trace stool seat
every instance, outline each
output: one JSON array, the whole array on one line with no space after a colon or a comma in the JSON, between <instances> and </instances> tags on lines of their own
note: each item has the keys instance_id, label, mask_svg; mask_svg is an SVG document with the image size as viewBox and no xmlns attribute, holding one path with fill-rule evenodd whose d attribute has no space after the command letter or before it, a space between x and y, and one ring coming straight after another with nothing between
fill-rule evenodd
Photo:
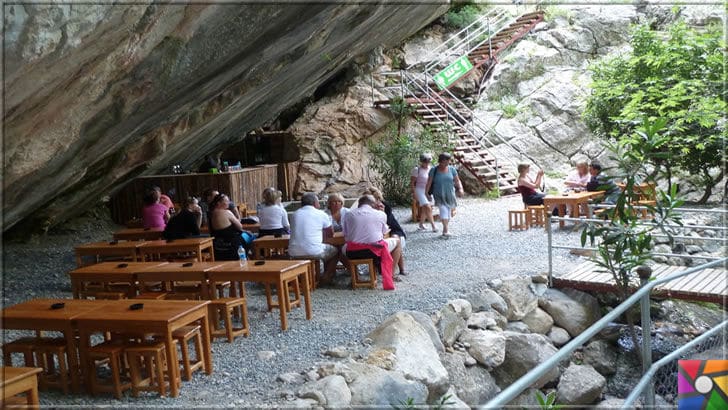
<instances>
[{"instance_id":1,"label":"stool seat","mask_svg":"<svg viewBox=\"0 0 728 410\"><path fill-rule=\"evenodd\" d=\"M112 392L117 399L121 399L123 391L131 388L131 384L129 380L121 380L122 371L125 371L124 362L124 344L112 341L108 341L88 348L86 353L89 360L88 364L90 375L90 389L92 394L96 394L100 392ZM97 366L104 363L108 363L111 373L111 381L105 383L98 377Z\"/></svg>"},{"instance_id":2,"label":"stool seat","mask_svg":"<svg viewBox=\"0 0 728 410\"><path fill-rule=\"evenodd\" d=\"M67 341L63 338L39 338L33 350L35 355L36 363L44 369L39 375L39 384L42 389L50 387L59 388L63 390L64 394L68 394L70 383L70 370L68 365L67 350ZM58 372L55 368L55 361L58 360Z\"/></svg>"},{"instance_id":3,"label":"stool seat","mask_svg":"<svg viewBox=\"0 0 728 410\"><path fill-rule=\"evenodd\" d=\"M530 211L529 218L529 227L535 226L544 227L545 221L545 206L541 205L533 205L525 207Z\"/></svg>"},{"instance_id":4,"label":"stool seat","mask_svg":"<svg viewBox=\"0 0 728 410\"><path fill-rule=\"evenodd\" d=\"M165 378L165 370L168 375L171 371L166 362L166 350L164 342L146 342L142 343L130 343L125 346L125 350L129 364L132 395L138 397L140 391L157 391L161 396L165 396L169 384L169 380ZM145 369L145 373L142 372L142 364Z\"/></svg>"},{"instance_id":5,"label":"stool seat","mask_svg":"<svg viewBox=\"0 0 728 410\"><path fill-rule=\"evenodd\" d=\"M25 337L6 343L2 345L3 355L3 362L5 366L12 367L12 354L17 353L22 354L24 361L23 366L28 367L35 367L35 361L33 355L33 349L39 341L39 338L33 337Z\"/></svg>"},{"instance_id":6,"label":"stool seat","mask_svg":"<svg viewBox=\"0 0 728 410\"><path fill-rule=\"evenodd\" d=\"M222 313L223 319L225 325L224 329L218 329L218 323L214 323L210 328L210 334L211 338L222 337L226 337L231 344L235 337L240 336L248 336L249 332L246 301L246 298L238 298L231 297L212 300L209 305L210 313L209 317L218 318L218 312ZM232 320L232 311L238 308L242 311L240 316L241 322L241 327L234 327Z\"/></svg>"},{"instance_id":7,"label":"stool seat","mask_svg":"<svg viewBox=\"0 0 728 410\"><path fill-rule=\"evenodd\" d=\"M376 289L377 275L374 262L374 259L349 259L349 268L351 279L352 289L365 288ZM362 280L358 273L357 267L360 265L368 265L369 275L368 280Z\"/></svg>"},{"instance_id":8,"label":"stool seat","mask_svg":"<svg viewBox=\"0 0 728 410\"><path fill-rule=\"evenodd\" d=\"M203 347L202 348L201 326L197 325L193 326L185 326L174 331L172 334L173 339L180 345L181 357L180 362L183 371L182 376L183 380L189 381L192 377L192 373L203 368L204 364L202 357ZM190 340L194 340L195 352L195 360L191 360L189 352L188 343Z\"/></svg>"}]
</instances>

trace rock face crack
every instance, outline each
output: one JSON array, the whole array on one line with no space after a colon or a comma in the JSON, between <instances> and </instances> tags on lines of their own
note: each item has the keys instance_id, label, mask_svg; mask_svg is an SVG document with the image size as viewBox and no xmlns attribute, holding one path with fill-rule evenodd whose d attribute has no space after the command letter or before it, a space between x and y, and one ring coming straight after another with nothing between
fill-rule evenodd
<instances>
[{"instance_id":1,"label":"rock face crack","mask_svg":"<svg viewBox=\"0 0 728 410\"><path fill-rule=\"evenodd\" d=\"M551 149L556 152L562 155L568 159L570 156L565 153L549 142L544 138L536 126L531 126L528 128L531 128L537 137L546 145Z\"/></svg>"}]
</instances>

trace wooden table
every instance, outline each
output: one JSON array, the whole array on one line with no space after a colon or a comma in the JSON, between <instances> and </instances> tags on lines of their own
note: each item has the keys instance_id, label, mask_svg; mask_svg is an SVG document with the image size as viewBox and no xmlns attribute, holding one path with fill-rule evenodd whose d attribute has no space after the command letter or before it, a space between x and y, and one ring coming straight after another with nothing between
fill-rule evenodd
<instances>
[{"instance_id":1,"label":"wooden table","mask_svg":"<svg viewBox=\"0 0 728 410\"><path fill-rule=\"evenodd\" d=\"M253 241L253 259L263 259L272 255L273 251L278 250L287 250L289 246L290 235L281 235L281 237L276 237L271 235L267 235L258 238ZM323 240L323 243L329 244L338 247L343 246L345 243L343 232L335 232L333 236Z\"/></svg>"},{"instance_id":2,"label":"wooden table","mask_svg":"<svg viewBox=\"0 0 728 410\"><path fill-rule=\"evenodd\" d=\"M37 382L37 374L41 372L43 368L25 367L2 367L2 378L0 381L0 388L3 392L2 397L2 401L6 403L15 396L19 394L26 394L26 403L29 408L39 408L39 400Z\"/></svg>"},{"instance_id":3,"label":"wooden table","mask_svg":"<svg viewBox=\"0 0 728 410\"><path fill-rule=\"evenodd\" d=\"M207 308L209 301L143 300L144 308L137 310L130 310L129 306L135 301L123 300L96 301L103 304L103 308L87 311L76 316L74 320L79 333L81 361L83 367L88 362L85 353L90 345L90 338L93 333L107 331L125 333L150 333L163 336L166 349L171 397L177 397L179 393L179 370L177 352L172 333L177 329L195 322L201 322L204 368L207 374L212 374L212 365ZM86 380L88 386L88 374Z\"/></svg>"},{"instance_id":4,"label":"wooden table","mask_svg":"<svg viewBox=\"0 0 728 410\"><path fill-rule=\"evenodd\" d=\"M77 354L78 350L76 342L74 320L82 314L98 309L100 301L69 299L35 299L4 308L2 312L2 328L7 329L45 331L58 331L63 333L66 340L72 387L74 392L79 392L79 380L80 368ZM56 303L65 303L63 308L54 310L49 307Z\"/></svg>"},{"instance_id":5,"label":"wooden table","mask_svg":"<svg viewBox=\"0 0 728 410\"><path fill-rule=\"evenodd\" d=\"M211 261L214 261L213 238L209 237L195 238L178 239L171 241L162 240L139 242L140 261L146 261L148 255L151 259L158 255L190 252L194 252L197 256L197 260L203 262L203 251L209 251Z\"/></svg>"},{"instance_id":6,"label":"wooden table","mask_svg":"<svg viewBox=\"0 0 728 410\"><path fill-rule=\"evenodd\" d=\"M81 293L85 288L85 284L93 282L106 284L110 282L124 282L130 285L127 297L132 299L136 294L136 273L144 269L156 269L168 263L164 262L149 262L151 263L138 262L122 263L127 266L120 266L120 262L104 262L79 268L69 272L73 295L75 299L81 298Z\"/></svg>"},{"instance_id":7,"label":"wooden table","mask_svg":"<svg viewBox=\"0 0 728 410\"><path fill-rule=\"evenodd\" d=\"M115 232L112 237L117 240L135 241L142 240L159 240L163 238L163 228L126 228Z\"/></svg>"},{"instance_id":8,"label":"wooden table","mask_svg":"<svg viewBox=\"0 0 728 410\"><path fill-rule=\"evenodd\" d=\"M255 233L259 232L260 226L259 222L255 224L242 224L242 229L246 231L249 231ZM210 234L209 227L206 226L202 226L200 229L200 233L203 234Z\"/></svg>"},{"instance_id":9,"label":"wooden table","mask_svg":"<svg viewBox=\"0 0 728 410\"><path fill-rule=\"evenodd\" d=\"M165 289L172 291L174 290L174 285L167 285L176 281L183 282L194 282L200 286L200 294L203 299L211 299L207 286L205 273L210 270L223 264L225 262L199 262L183 263L173 262L155 266L154 264L146 263L136 270L138 282L156 281L165 283Z\"/></svg>"},{"instance_id":10,"label":"wooden table","mask_svg":"<svg viewBox=\"0 0 728 410\"><path fill-rule=\"evenodd\" d=\"M310 296L309 269L311 269L311 262L307 260L266 260L263 265L255 265L253 261L247 261L241 265L238 261L227 262L213 269L218 280L228 280L232 282L259 282L269 285L276 286L281 323L281 329L285 331L288 326L286 304L282 298L288 298L288 290L285 283L297 277L302 283L302 291L305 302L306 319L310 320L312 316L312 310Z\"/></svg>"},{"instance_id":11,"label":"wooden table","mask_svg":"<svg viewBox=\"0 0 728 410\"><path fill-rule=\"evenodd\" d=\"M590 199L603 195L603 192L599 191L590 192L588 191L584 191L580 192L572 192L567 194L547 195L544 198L544 204L547 213L556 206L559 210L559 215L563 216L567 215L565 207L570 206L570 216L573 218L579 218L579 209L582 204L587 204ZM560 228L564 228L564 221L559 221Z\"/></svg>"},{"instance_id":12,"label":"wooden table","mask_svg":"<svg viewBox=\"0 0 728 410\"><path fill-rule=\"evenodd\" d=\"M77 266L80 267L84 266L83 259L84 256L93 256L97 259L100 257L125 257L133 261L137 261L138 249L143 243L134 241L120 242L111 241L107 242L96 242L79 245L75 247L75 251Z\"/></svg>"}]
</instances>

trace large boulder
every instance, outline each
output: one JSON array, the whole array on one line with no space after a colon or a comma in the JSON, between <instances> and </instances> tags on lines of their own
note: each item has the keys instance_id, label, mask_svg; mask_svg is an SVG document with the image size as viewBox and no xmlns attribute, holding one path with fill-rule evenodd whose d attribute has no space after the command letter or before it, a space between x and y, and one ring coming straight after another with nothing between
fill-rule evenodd
<instances>
[{"instance_id":1,"label":"large boulder","mask_svg":"<svg viewBox=\"0 0 728 410\"><path fill-rule=\"evenodd\" d=\"M461 353L445 353L441 355L441 360L448 372L450 383L454 388L456 393L459 398L470 406L475 406L483 404L495 396L500 390L494 379L487 370L479 366L466 367L464 364L464 355Z\"/></svg>"},{"instance_id":2,"label":"large boulder","mask_svg":"<svg viewBox=\"0 0 728 410\"><path fill-rule=\"evenodd\" d=\"M448 346L452 346L453 344L467 327L465 319L450 305L446 305L439 312L439 319L437 326L438 333L444 345Z\"/></svg>"},{"instance_id":3,"label":"large boulder","mask_svg":"<svg viewBox=\"0 0 728 410\"><path fill-rule=\"evenodd\" d=\"M506 303L508 309L505 315L509 321L513 321L520 320L533 310L538 306L538 298L533 291L531 277L521 276L513 276L504 279L502 284L498 290L499 294Z\"/></svg>"},{"instance_id":4,"label":"large boulder","mask_svg":"<svg viewBox=\"0 0 728 410\"><path fill-rule=\"evenodd\" d=\"M415 404L426 404L428 396L428 388L423 384L414 380L408 380L400 372L384 370L378 367L366 364L352 362L348 363L336 363L319 370L322 375L339 374L347 381L351 394L351 406L387 407L400 404L411 398Z\"/></svg>"},{"instance_id":5,"label":"large boulder","mask_svg":"<svg viewBox=\"0 0 728 410\"><path fill-rule=\"evenodd\" d=\"M494 374L500 386L505 386L509 385L541 363L542 363L555 354L557 350L546 337L540 334L526 334L506 331L502 333L506 339L506 353L504 362L494 370ZM560 374L558 365L545 374L534 383L534 387L539 388L550 382L557 380Z\"/></svg>"},{"instance_id":6,"label":"large boulder","mask_svg":"<svg viewBox=\"0 0 728 410\"><path fill-rule=\"evenodd\" d=\"M447 306L451 307L455 313L456 313L466 320L469 318L473 311L471 303L465 299L454 299L447 302Z\"/></svg>"},{"instance_id":7,"label":"large boulder","mask_svg":"<svg viewBox=\"0 0 728 410\"><path fill-rule=\"evenodd\" d=\"M508 322L505 317L495 310L488 311L485 311L473 313L467 321L467 327L473 329L492 330L496 328L496 327L502 330L506 328Z\"/></svg>"},{"instance_id":8,"label":"large boulder","mask_svg":"<svg viewBox=\"0 0 728 410\"><path fill-rule=\"evenodd\" d=\"M469 345L467 349L469 354L481 364L487 368L492 369L502 364L505 359L506 343L506 339L502 332L483 330L474 330L468 329L460 336L460 341Z\"/></svg>"},{"instance_id":9,"label":"large boulder","mask_svg":"<svg viewBox=\"0 0 728 410\"><path fill-rule=\"evenodd\" d=\"M560 378L557 389L557 403L567 405L589 405L593 404L599 399L606 384L606 379L592 367L588 365L578 365L572 363L563 373Z\"/></svg>"},{"instance_id":10,"label":"large boulder","mask_svg":"<svg viewBox=\"0 0 728 410\"><path fill-rule=\"evenodd\" d=\"M493 290L489 288L486 288L481 290L474 292L467 296L467 300L470 301L473 312L477 312L494 310L503 315L506 315L508 310L508 306L501 296Z\"/></svg>"},{"instance_id":11,"label":"large boulder","mask_svg":"<svg viewBox=\"0 0 728 410\"><path fill-rule=\"evenodd\" d=\"M439 355L426 330L406 312L398 312L388 318L383 322L367 336L372 342L373 347L393 350L397 358L394 369L403 373L407 378L419 381L427 386L431 394L441 395L447 388L448 377L447 372L439 360Z\"/></svg>"},{"instance_id":12,"label":"large boulder","mask_svg":"<svg viewBox=\"0 0 728 410\"><path fill-rule=\"evenodd\" d=\"M596 371L605 376L613 375L616 371L615 364L617 361L617 348L605 340L594 340L585 347L582 354L584 364L591 365Z\"/></svg>"},{"instance_id":13,"label":"large boulder","mask_svg":"<svg viewBox=\"0 0 728 410\"><path fill-rule=\"evenodd\" d=\"M408 314L416 321L417 321L428 334L434 346L438 352L443 352L444 348L443 344L438 334L438 331L431 317L421 312L408 310L401 312Z\"/></svg>"},{"instance_id":14,"label":"large boulder","mask_svg":"<svg viewBox=\"0 0 728 410\"><path fill-rule=\"evenodd\" d=\"M352 396L345 379L339 375L331 375L311 383L308 383L299 389L298 396L305 399L306 398L317 400L319 404L328 408L337 408L348 407L351 403Z\"/></svg>"},{"instance_id":15,"label":"large boulder","mask_svg":"<svg viewBox=\"0 0 728 410\"><path fill-rule=\"evenodd\" d=\"M583 292L569 289L565 289L561 291L554 289L548 289L538 301L539 306L549 314L553 318L554 324L565 329L572 337L577 336L595 322L601 317L600 308L597 300L593 297Z\"/></svg>"},{"instance_id":16,"label":"large boulder","mask_svg":"<svg viewBox=\"0 0 728 410\"><path fill-rule=\"evenodd\" d=\"M548 334L551 329L554 322L550 315L549 316L546 312L539 308L536 308L530 312L521 320L529 329L532 333Z\"/></svg>"}]
</instances>

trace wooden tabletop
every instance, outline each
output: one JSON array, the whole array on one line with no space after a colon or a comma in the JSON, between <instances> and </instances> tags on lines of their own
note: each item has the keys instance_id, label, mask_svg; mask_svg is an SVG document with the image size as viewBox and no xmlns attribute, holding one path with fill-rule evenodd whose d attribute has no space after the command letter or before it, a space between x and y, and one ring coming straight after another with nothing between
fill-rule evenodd
<instances>
[{"instance_id":1,"label":"wooden tabletop","mask_svg":"<svg viewBox=\"0 0 728 410\"><path fill-rule=\"evenodd\" d=\"M308 265L311 261L307 260L265 260L264 265L255 265L255 261L250 260L245 262L241 265L238 261L234 261L224 262L218 266L210 270L216 272L259 272L257 273L273 272L278 273Z\"/></svg>"},{"instance_id":2,"label":"wooden tabletop","mask_svg":"<svg viewBox=\"0 0 728 410\"><path fill-rule=\"evenodd\" d=\"M132 274L149 269L159 269L164 265L168 264L168 262L102 262L95 264L75 269L68 273L82 276L87 275L107 274L112 275L117 273L124 274Z\"/></svg>"},{"instance_id":3,"label":"wooden tabletop","mask_svg":"<svg viewBox=\"0 0 728 410\"><path fill-rule=\"evenodd\" d=\"M144 326L151 323L164 325L172 322L208 304L210 301L188 301L166 300L146 300L140 301L125 299L127 300L115 300L93 301L94 302L102 302L102 308L92 309L77 315L74 319L77 323L92 322L103 323L111 325L122 321L127 328L132 328L136 325ZM143 303L143 308L131 311L130 306L137 303Z\"/></svg>"},{"instance_id":4,"label":"wooden tabletop","mask_svg":"<svg viewBox=\"0 0 728 410\"><path fill-rule=\"evenodd\" d=\"M198 272L202 273L219 266L225 262L198 262L173 262L160 264L154 262L140 263L134 272L141 274L150 272L163 273L167 273L171 274L175 273L194 272Z\"/></svg>"},{"instance_id":5,"label":"wooden tabletop","mask_svg":"<svg viewBox=\"0 0 728 410\"><path fill-rule=\"evenodd\" d=\"M199 237L197 238L189 238L170 240L172 241L164 240L160 240L140 242L138 246L141 248L163 248L184 247L188 247L211 244L214 238L208 237Z\"/></svg>"},{"instance_id":6,"label":"wooden tabletop","mask_svg":"<svg viewBox=\"0 0 728 410\"><path fill-rule=\"evenodd\" d=\"M571 201L586 200L603 195L603 191L583 191L581 192L572 192L557 194L550 194L545 196L544 200L567 200Z\"/></svg>"},{"instance_id":7,"label":"wooden tabletop","mask_svg":"<svg viewBox=\"0 0 728 410\"><path fill-rule=\"evenodd\" d=\"M156 240L161 239L165 228L126 228L115 232L113 235L113 238L119 240L127 240L131 241L144 240Z\"/></svg>"},{"instance_id":8,"label":"wooden tabletop","mask_svg":"<svg viewBox=\"0 0 728 410\"><path fill-rule=\"evenodd\" d=\"M47 327L47 330L55 330L65 327L70 320L74 319L81 314L97 309L100 301L77 299L34 299L11 306L2 309L3 328L38 330L39 322L45 323L41 327ZM64 303L64 307L57 309L51 309L51 304ZM57 326L52 325L57 322Z\"/></svg>"}]
</instances>

